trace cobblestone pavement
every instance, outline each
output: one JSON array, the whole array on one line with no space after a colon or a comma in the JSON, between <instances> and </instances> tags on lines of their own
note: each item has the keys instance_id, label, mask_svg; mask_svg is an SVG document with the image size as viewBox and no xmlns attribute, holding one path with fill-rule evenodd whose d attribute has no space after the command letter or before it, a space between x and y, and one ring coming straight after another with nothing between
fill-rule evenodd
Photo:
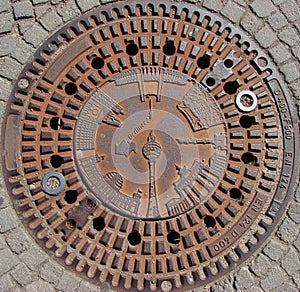
<instances>
[{"instance_id":1,"label":"cobblestone pavement","mask_svg":"<svg viewBox=\"0 0 300 292\"><path fill-rule=\"evenodd\" d=\"M2 114L14 82L22 69L23 65L31 60L35 49L53 33L67 22L81 14L99 5L113 1L85 0L0 0L0 110ZM235 24L240 26L265 49L278 66L294 97L299 113L300 85L299 61L300 57L300 9L298 0L204 0L191 2L196 2L203 7L227 18ZM16 216L12 205L7 195L3 178L0 179L0 291L110 291L109 286L97 287L92 285L63 268L53 260L34 242ZM299 291L300 287L300 237L299 233L300 213L300 188L296 193L281 224L262 250L255 256L242 265L234 272L208 287L200 288L196 291Z\"/></svg>"}]
</instances>

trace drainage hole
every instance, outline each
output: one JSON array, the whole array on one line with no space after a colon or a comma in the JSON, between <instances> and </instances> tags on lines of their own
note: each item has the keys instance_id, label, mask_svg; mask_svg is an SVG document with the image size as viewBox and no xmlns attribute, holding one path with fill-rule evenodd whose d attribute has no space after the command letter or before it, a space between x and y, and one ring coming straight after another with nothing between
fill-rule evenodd
<instances>
[{"instance_id":1,"label":"drainage hole","mask_svg":"<svg viewBox=\"0 0 300 292\"><path fill-rule=\"evenodd\" d=\"M53 117L50 121L50 127L54 130L56 130L60 129L63 125L63 121L58 117Z\"/></svg>"},{"instance_id":2,"label":"drainage hole","mask_svg":"<svg viewBox=\"0 0 300 292\"><path fill-rule=\"evenodd\" d=\"M92 209L96 207L96 204L93 200L89 199L88 199L86 204L88 208Z\"/></svg>"},{"instance_id":3,"label":"drainage hole","mask_svg":"<svg viewBox=\"0 0 300 292\"><path fill-rule=\"evenodd\" d=\"M239 124L240 122L240 125L244 128L250 128L254 123L254 118L250 116L246 115L243 115L240 119Z\"/></svg>"},{"instance_id":4,"label":"drainage hole","mask_svg":"<svg viewBox=\"0 0 300 292\"><path fill-rule=\"evenodd\" d=\"M138 53L139 49L137 45L133 43L129 43L126 47L126 53L131 56L135 56Z\"/></svg>"},{"instance_id":5,"label":"drainage hole","mask_svg":"<svg viewBox=\"0 0 300 292\"><path fill-rule=\"evenodd\" d=\"M179 244L180 240L180 234L177 232L173 230L171 231L167 234L167 241L171 244Z\"/></svg>"},{"instance_id":6,"label":"drainage hole","mask_svg":"<svg viewBox=\"0 0 300 292\"><path fill-rule=\"evenodd\" d=\"M205 55L201 57L197 60L197 64L199 68L204 69L209 68L210 66L210 62L211 58L210 56L205 54Z\"/></svg>"},{"instance_id":7,"label":"drainage hole","mask_svg":"<svg viewBox=\"0 0 300 292\"><path fill-rule=\"evenodd\" d=\"M138 231L135 231L131 232L128 236L128 242L132 245L134 246L139 244L141 241L141 236Z\"/></svg>"},{"instance_id":8,"label":"drainage hole","mask_svg":"<svg viewBox=\"0 0 300 292\"><path fill-rule=\"evenodd\" d=\"M176 49L173 42L172 41L168 41L163 47L163 51L165 55L170 56L175 54L176 50Z\"/></svg>"},{"instance_id":9,"label":"drainage hole","mask_svg":"<svg viewBox=\"0 0 300 292\"><path fill-rule=\"evenodd\" d=\"M215 79L211 77L207 78L206 82L207 86L211 87L215 85Z\"/></svg>"},{"instance_id":10,"label":"drainage hole","mask_svg":"<svg viewBox=\"0 0 300 292\"><path fill-rule=\"evenodd\" d=\"M77 198L77 193L74 191L70 190L66 192L64 198L64 199L68 204L72 204L76 202Z\"/></svg>"},{"instance_id":11,"label":"drainage hole","mask_svg":"<svg viewBox=\"0 0 300 292\"><path fill-rule=\"evenodd\" d=\"M232 188L229 193L230 198L234 200L238 200L240 199L242 195L241 191L237 188Z\"/></svg>"},{"instance_id":12,"label":"drainage hole","mask_svg":"<svg viewBox=\"0 0 300 292\"><path fill-rule=\"evenodd\" d=\"M94 218L93 221L93 228L98 231L102 231L105 227L105 222L103 217L96 217L98 218Z\"/></svg>"},{"instance_id":13,"label":"drainage hole","mask_svg":"<svg viewBox=\"0 0 300 292\"><path fill-rule=\"evenodd\" d=\"M248 152L247 152L243 154L241 158L244 164L250 164L254 162L255 161L255 157L252 153Z\"/></svg>"},{"instance_id":14,"label":"drainage hole","mask_svg":"<svg viewBox=\"0 0 300 292\"><path fill-rule=\"evenodd\" d=\"M99 70L97 69L101 69L104 65L104 61L103 59L99 57L96 57L92 59L91 64L93 68Z\"/></svg>"},{"instance_id":15,"label":"drainage hole","mask_svg":"<svg viewBox=\"0 0 300 292\"><path fill-rule=\"evenodd\" d=\"M52 155L50 159L50 164L53 166L51 167L58 168L62 165L63 161L63 158L61 156L57 155Z\"/></svg>"},{"instance_id":16,"label":"drainage hole","mask_svg":"<svg viewBox=\"0 0 300 292\"><path fill-rule=\"evenodd\" d=\"M230 82L232 81L225 83L224 87L224 91L228 94L234 94L236 93L239 86L239 83L236 81Z\"/></svg>"},{"instance_id":17,"label":"drainage hole","mask_svg":"<svg viewBox=\"0 0 300 292\"><path fill-rule=\"evenodd\" d=\"M71 83L67 83L64 90L65 90L66 94L70 95L74 95L77 91L77 85L75 83L69 82Z\"/></svg>"},{"instance_id":18,"label":"drainage hole","mask_svg":"<svg viewBox=\"0 0 300 292\"><path fill-rule=\"evenodd\" d=\"M76 221L72 219L68 219L70 220L67 220L66 225L67 228L70 229L74 229L76 226Z\"/></svg>"},{"instance_id":19,"label":"drainage hole","mask_svg":"<svg viewBox=\"0 0 300 292\"><path fill-rule=\"evenodd\" d=\"M205 216L203 220L205 227L209 229L210 228L212 228L216 226L216 221L214 217L212 216Z\"/></svg>"},{"instance_id":20,"label":"drainage hole","mask_svg":"<svg viewBox=\"0 0 300 292\"><path fill-rule=\"evenodd\" d=\"M224 66L227 68L231 68L233 65L234 64L232 60L230 59L226 59L224 62Z\"/></svg>"}]
</instances>

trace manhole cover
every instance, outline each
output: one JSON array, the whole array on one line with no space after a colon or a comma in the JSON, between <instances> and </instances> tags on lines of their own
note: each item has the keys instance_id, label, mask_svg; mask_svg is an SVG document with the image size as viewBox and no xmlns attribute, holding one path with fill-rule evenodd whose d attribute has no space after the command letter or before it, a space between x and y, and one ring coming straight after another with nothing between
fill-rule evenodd
<instances>
[{"instance_id":1,"label":"manhole cover","mask_svg":"<svg viewBox=\"0 0 300 292\"><path fill-rule=\"evenodd\" d=\"M221 18L188 4L161 2L137 4L133 1L103 7L81 17L50 38L35 56L33 63L26 67L15 86L7 111L4 127L4 169L11 195L21 219L44 249L52 253L64 263L97 283L108 282L118 290L128 289L135 290L183 291L209 283L234 268L253 253L274 228L283 212L293 190L297 169L297 139L296 116L293 112L291 102L275 68L270 61L249 38Z\"/></svg>"}]
</instances>

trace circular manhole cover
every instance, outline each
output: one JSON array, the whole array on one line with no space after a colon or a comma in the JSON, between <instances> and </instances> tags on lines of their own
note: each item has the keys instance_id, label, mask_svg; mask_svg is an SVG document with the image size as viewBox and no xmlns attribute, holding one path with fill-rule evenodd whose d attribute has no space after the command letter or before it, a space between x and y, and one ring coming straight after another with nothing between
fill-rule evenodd
<instances>
[{"instance_id":1,"label":"circular manhole cover","mask_svg":"<svg viewBox=\"0 0 300 292\"><path fill-rule=\"evenodd\" d=\"M162 2L137 4L133 1L102 7L79 18L50 38L36 54L33 63L26 67L14 88L6 114L3 141L5 174L11 195L21 219L44 249L52 253L64 263L97 282L108 282L117 289L175 291L182 291L209 283L235 267L252 254L273 230L284 210L294 186L298 159L296 120L287 92L270 60L252 41L226 21L193 5Z\"/></svg>"}]
</instances>

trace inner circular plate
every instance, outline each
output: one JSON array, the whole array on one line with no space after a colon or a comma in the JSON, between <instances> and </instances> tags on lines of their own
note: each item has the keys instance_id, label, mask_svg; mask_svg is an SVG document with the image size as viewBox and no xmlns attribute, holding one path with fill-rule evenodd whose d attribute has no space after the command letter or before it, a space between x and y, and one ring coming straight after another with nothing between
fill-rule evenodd
<instances>
[{"instance_id":1,"label":"inner circular plate","mask_svg":"<svg viewBox=\"0 0 300 292\"><path fill-rule=\"evenodd\" d=\"M258 249L277 224L292 193L297 175L298 147L297 121L291 101L276 69L265 54L243 33L224 20L194 5L155 1L155 3L128 1L101 7L73 21L53 36L37 51L33 63L27 65L16 83L7 108L3 129L4 172L11 198L21 219L42 247L66 266L72 266L79 276L85 277L96 283L107 282L117 290L170 291L184 291L207 284L233 269Z\"/></svg>"}]
</instances>

